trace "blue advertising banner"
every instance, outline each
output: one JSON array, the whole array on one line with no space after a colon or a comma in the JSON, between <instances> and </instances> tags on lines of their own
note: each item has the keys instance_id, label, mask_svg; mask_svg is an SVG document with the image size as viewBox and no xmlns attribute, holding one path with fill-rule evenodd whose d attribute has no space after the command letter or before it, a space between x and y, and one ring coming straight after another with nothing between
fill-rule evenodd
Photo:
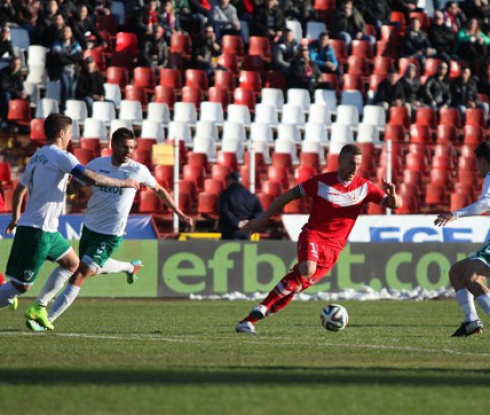
<instances>
[{"instance_id":1,"label":"blue advertising banner","mask_svg":"<svg viewBox=\"0 0 490 415\"><path fill-rule=\"evenodd\" d=\"M138 240L136 239L146 240L157 239L158 237L151 215L130 215L127 223L126 232L124 239L129 240ZM69 215L61 216L60 219L59 231L67 240L78 240L80 239L84 216L83 214L79 214L75 215ZM11 214L0 215L0 239L7 238L12 238L5 234L6 228L11 219Z\"/></svg>"}]
</instances>

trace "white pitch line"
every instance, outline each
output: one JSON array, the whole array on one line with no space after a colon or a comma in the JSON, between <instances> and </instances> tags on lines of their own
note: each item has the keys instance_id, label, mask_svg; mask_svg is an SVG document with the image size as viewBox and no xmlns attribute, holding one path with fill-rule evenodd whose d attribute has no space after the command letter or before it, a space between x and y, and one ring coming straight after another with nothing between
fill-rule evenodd
<instances>
[{"instance_id":1,"label":"white pitch line","mask_svg":"<svg viewBox=\"0 0 490 415\"><path fill-rule=\"evenodd\" d=\"M0 337L12 337L25 336L29 337L42 336L104 340L134 340L139 341L144 340L170 342L170 343L207 344L213 344L220 342L224 339L236 338L236 336L220 336L214 340L198 338L199 337L194 335L188 336L182 336L168 337L156 335L134 335L130 336L120 335L95 335L79 333L56 333L10 332L0 332ZM352 344L338 343L316 342L292 342L282 338L287 341L281 341L281 344L297 346L304 345L343 348L354 348L378 350L387 350L418 353L430 353L439 354L443 353L452 355L482 357L490 357L490 353L463 352L444 348L438 349L434 349L405 346L397 346L366 344ZM246 344L258 344L265 345L261 339L265 340L271 339L276 343L281 337L259 338L245 337Z\"/></svg>"}]
</instances>

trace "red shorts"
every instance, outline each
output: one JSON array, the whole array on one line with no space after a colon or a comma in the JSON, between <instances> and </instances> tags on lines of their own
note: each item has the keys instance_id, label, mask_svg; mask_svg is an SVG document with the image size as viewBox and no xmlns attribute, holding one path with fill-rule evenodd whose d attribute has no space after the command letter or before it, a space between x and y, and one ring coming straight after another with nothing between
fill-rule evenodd
<instances>
[{"instance_id":1,"label":"red shorts","mask_svg":"<svg viewBox=\"0 0 490 415\"><path fill-rule=\"evenodd\" d=\"M314 261L317 265L316 272L306 281L303 282L303 289L317 282L327 274L333 268L336 263L341 250L328 244L319 234L314 231L308 230L303 230L299 236L297 248L298 264L292 269L296 270L300 263L307 261Z\"/></svg>"}]
</instances>

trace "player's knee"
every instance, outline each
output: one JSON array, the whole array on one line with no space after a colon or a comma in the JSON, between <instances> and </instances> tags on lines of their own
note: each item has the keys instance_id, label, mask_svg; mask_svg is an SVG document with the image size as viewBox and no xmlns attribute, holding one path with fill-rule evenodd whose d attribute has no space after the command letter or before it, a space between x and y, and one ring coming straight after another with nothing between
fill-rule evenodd
<instances>
[{"instance_id":1,"label":"player's knee","mask_svg":"<svg viewBox=\"0 0 490 415\"><path fill-rule=\"evenodd\" d=\"M299 267L299 271L303 279L307 279L314 275L316 271L316 263L308 261L301 263Z\"/></svg>"},{"instance_id":2,"label":"player's knee","mask_svg":"<svg viewBox=\"0 0 490 415\"><path fill-rule=\"evenodd\" d=\"M21 293L23 293L27 292L30 288L32 286L28 285L20 284L13 281L12 280L12 285Z\"/></svg>"},{"instance_id":3,"label":"player's knee","mask_svg":"<svg viewBox=\"0 0 490 415\"><path fill-rule=\"evenodd\" d=\"M460 270L458 270L458 268L453 265L452 265L449 271L449 278L450 282L453 287L464 280L464 275L461 274Z\"/></svg>"},{"instance_id":4,"label":"player's knee","mask_svg":"<svg viewBox=\"0 0 490 415\"><path fill-rule=\"evenodd\" d=\"M482 277L475 272L469 272L464 275L464 284L467 286L469 286L476 283L481 283L482 279Z\"/></svg>"}]
</instances>

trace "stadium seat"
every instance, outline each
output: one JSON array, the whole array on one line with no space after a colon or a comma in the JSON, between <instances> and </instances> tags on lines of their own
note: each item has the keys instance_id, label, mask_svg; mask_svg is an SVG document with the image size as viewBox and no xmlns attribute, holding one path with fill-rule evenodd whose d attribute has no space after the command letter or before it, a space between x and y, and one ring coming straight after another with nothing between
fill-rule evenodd
<instances>
[{"instance_id":1,"label":"stadium seat","mask_svg":"<svg viewBox=\"0 0 490 415\"><path fill-rule=\"evenodd\" d=\"M114 49L118 52L126 52L134 56L137 56L139 52L138 45L138 39L136 34L128 32L118 32L116 35L116 49Z\"/></svg>"},{"instance_id":2,"label":"stadium seat","mask_svg":"<svg viewBox=\"0 0 490 415\"><path fill-rule=\"evenodd\" d=\"M267 104L262 103L260 104L256 104L255 109L255 122L260 123L267 124L273 126L277 126L278 122L278 112L275 106Z\"/></svg>"},{"instance_id":3,"label":"stadium seat","mask_svg":"<svg viewBox=\"0 0 490 415\"><path fill-rule=\"evenodd\" d=\"M421 153L408 153L406 156L405 161L406 169L414 171L418 171L423 173L424 174L427 172L428 166L427 158Z\"/></svg>"},{"instance_id":4,"label":"stadium seat","mask_svg":"<svg viewBox=\"0 0 490 415\"><path fill-rule=\"evenodd\" d=\"M145 108L147 107L148 103L148 96L146 91L145 88L133 85L127 85L125 88L125 92L124 96L126 101L136 101L140 102L141 106Z\"/></svg>"},{"instance_id":5,"label":"stadium seat","mask_svg":"<svg viewBox=\"0 0 490 415\"><path fill-rule=\"evenodd\" d=\"M140 101L126 100L122 100L120 106L119 119L131 121L133 124L141 124L143 120L142 109L142 105Z\"/></svg>"},{"instance_id":6,"label":"stadium seat","mask_svg":"<svg viewBox=\"0 0 490 415\"><path fill-rule=\"evenodd\" d=\"M249 39L249 44L248 55L256 55L261 57L265 62L269 62L271 59L271 46L268 37L252 36Z\"/></svg>"},{"instance_id":7,"label":"stadium seat","mask_svg":"<svg viewBox=\"0 0 490 415\"><path fill-rule=\"evenodd\" d=\"M134 69L135 63L135 58L133 54L129 52L125 51L122 52L114 51L111 54L110 61L112 66L123 67L127 69L128 71L132 71Z\"/></svg>"},{"instance_id":8,"label":"stadium seat","mask_svg":"<svg viewBox=\"0 0 490 415\"><path fill-rule=\"evenodd\" d=\"M453 212L458 210L470 204L471 202L471 198L469 194L465 193L458 192L454 192L450 194L450 198L449 211Z\"/></svg>"},{"instance_id":9,"label":"stadium seat","mask_svg":"<svg viewBox=\"0 0 490 415\"><path fill-rule=\"evenodd\" d=\"M146 67L135 67L133 74L134 79L133 80L133 85L138 87L142 87L151 92L154 88L156 83L156 77L154 72L152 68Z\"/></svg>"},{"instance_id":10,"label":"stadium seat","mask_svg":"<svg viewBox=\"0 0 490 415\"><path fill-rule=\"evenodd\" d=\"M486 123L484 114L483 110L479 109L472 108L468 108L466 111L466 121L465 125L468 126L470 125L475 126L485 127Z\"/></svg>"},{"instance_id":11,"label":"stadium seat","mask_svg":"<svg viewBox=\"0 0 490 415\"><path fill-rule=\"evenodd\" d=\"M110 137L117 129L122 128L126 128L130 130L133 130L132 124L130 121L126 120L113 119L110 124Z\"/></svg>"},{"instance_id":12,"label":"stadium seat","mask_svg":"<svg viewBox=\"0 0 490 415\"><path fill-rule=\"evenodd\" d=\"M314 41L318 39L320 34L327 31L326 23L314 21L308 21L306 24L306 38L310 41Z\"/></svg>"},{"instance_id":13,"label":"stadium seat","mask_svg":"<svg viewBox=\"0 0 490 415\"><path fill-rule=\"evenodd\" d=\"M155 88L155 94L153 99L155 103L166 104L170 110L173 110L176 100L175 91L174 87L168 86L157 85Z\"/></svg>"},{"instance_id":14,"label":"stadium seat","mask_svg":"<svg viewBox=\"0 0 490 415\"><path fill-rule=\"evenodd\" d=\"M207 154L205 153L201 153L192 151L188 153L187 158L187 164L190 165L197 166L203 169L206 174L209 170L210 172L210 167L208 161Z\"/></svg>"},{"instance_id":15,"label":"stadium seat","mask_svg":"<svg viewBox=\"0 0 490 415\"><path fill-rule=\"evenodd\" d=\"M116 118L116 113L114 105L112 102L100 101L95 101L93 104L93 113L92 118L102 120L106 125L110 125L111 121Z\"/></svg>"},{"instance_id":16,"label":"stadium seat","mask_svg":"<svg viewBox=\"0 0 490 415\"><path fill-rule=\"evenodd\" d=\"M395 211L396 214L413 214L420 213L419 210L419 204L415 196L411 194L407 195L402 195L401 198L402 202L402 206Z\"/></svg>"},{"instance_id":17,"label":"stadium seat","mask_svg":"<svg viewBox=\"0 0 490 415\"><path fill-rule=\"evenodd\" d=\"M244 146L244 141L234 138L225 135L222 139L221 152L218 153L218 163L221 157L223 157L223 154L229 153L234 154L238 163L243 164L244 160L244 155L245 151Z\"/></svg>"},{"instance_id":18,"label":"stadium seat","mask_svg":"<svg viewBox=\"0 0 490 415\"><path fill-rule=\"evenodd\" d=\"M421 107L417 109L416 114L416 125L425 126L427 126L431 128L431 129L435 129L437 125L437 121L435 109L430 108Z\"/></svg>"},{"instance_id":19,"label":"stadium seat","mask_svg":"<svg viewBox=\"0 0 490 415\"><path fill-rule=\"evenodd\" d=\"M137 148L151 153L153 149L153 146L158 144L158 143L157 139L151 138L138 138L137 141Z\"/></svg>"},{"instance_id":20,"label":"stadium seat","mask_svg":"<svg viewBox=\"0 0 490 415\"><path fill-rule=\"evenodd\" d=\"M218 218L218 195L214 194L209 194L205 192L201 192L198 196L197 209L197 213L204 216L214 218Z\"/></svg>"},{"instance_id":21,"label":"stadium seat","mask_svg":"<svg viewBox=\"0 0 490 415\"><path fill-rule=\"evenodd\" d=\"M101 141L107 142L108 140L106 129L104 122L98 119L91 118L87 118L84 123L83 136L85 138L95 138Z\"/></svg>"},{"instance_id":22,"label":"stadium seat","mask_svg":"<svg viewBox=\"0 0 490 415\"><path fill-rule=\"evenodd\" d=\"M433 156L431 164L432 170L438 170L438 171L442 170L447 172L451 172L454 171L454 167L453 160L451 157L441 156L443 155Z\"/></svg>"},{"instance_id":23,"label":"stadium seat","mask_svg":"<svg viewBox=\"0 0 490 415\"><path fill-rule=\"evenodd\" d=\"M126 67L112 66L107 67L107 83L120 85L118 86L123 89L128 83L129 76L128 74L128 70Z\"/></svg>"},{"instance_id":24,"label":"stadium seat","mask_svg":"<svg viewBox=\"0 0 490 415\"><path fill-rule=\"evenodd\" d=\"M105 99L106 99L113 102L115 107L118 108L122 99L120 87L116 84L104 83L104 87Z\"/></svg>"},{"instance_id":25,"label":"stadium seat","mask_svg":"<svg viewBox=\"0 0 490 415\"><path fill-rule=\"evenodd\" d=\"M78 160L82 165L86 165L88 163L93 159L96 157L93 150L84 148L74 148L73 150L73 154Z\"/></svg>"},{"instance_id":26,"label":"stadium seat","mask_svg":"<svg viewBox=\"0 0 490 415\"><path fill-rule=\"evenodd\" d=\"M180 71L176 69L166 68L160 68L159 73L159 85L163 86L170 87L181 90L183 85L182 82L182 76Z\"/></svg>"},{"instance_id":27,"label":"stadium seat","mask_svg":"<svg viewBox=\"0 0 490 415\"><path fill-rule=\"evenodd\" d=\"M183 209L184 213L193 213L193 207L197 202L197 187L196 183L192 180L185 180L183 179L179 181L179 196L181 199L179 202L180 208ZM187 195L184 197L182 196Z\"/></svg>"},{"instance_id":28,"label":"stadium seat","mask_svg":"<svg viewBox=\"0 0 490 415\"><path fill-rule=\"evenodd\" d=\"M403 126L407 130L410 126L410 117L409 117L407 109L403 106L397 107L392 106L390 109L389 114L389 124L394 125L398 125Z\"/></svg>"},{"instance_id":29,"label":"stadium seat","mask_svg":"<svg viewBox=\"0 0 490 415\"><path fill-rule=\"evenodd\" d=\"M204 96L203 92L199 87L184 86L182 90L182 96L181 101L184 103L189 103L193 104L196 110L197 111L200 107L200 103L204 100ZM174 107L176 107L178 103L176 103Z\"/></svg>"},{"instance_id":30,"label":"stadium seat","mask_svg":"<svg viewBox=\"0 0 490 415\"><path fill-rule=\"evenodd\" d=\"M305 124L305 115L302 107L297 104L290 104L288 103L283 106L281 118L281 124L293 124L299 127L303 127Z\"/></svg>"},{"instance_id":31,"label":"stadium seat","mask_svg":"<svg viewBox=\"0 0 490 415\"><path fill-rule=\"evenodd\" d=\"M377 127L382 130L384 130L386 123L386 113L383 107L372 105L366 105L363 110L363 123L373 125Z\"/></svg>"},{"instance_id":32,"label":"stadium seat","mask_svg":"<svg viewBox=\"0 0 490 415\"><path fill-rule=\"evenodd\" d=\"M349 105L354 106L357 108L359 115L363 116L364 107L363 98L361 92L359 91L350 90L346 91L345 90L341 92L341 99L340 103L343 105ZM338 107L337 110L338 112Z\"/></svg>"},{"instance_id":33,"label":"stadium seat","mask_svg":"<svg viewBox=\"0 0 490 415\"><path fill-rule=\"evenodd\" d=\"M228 176L231 172L236 170L236 166L232 163L228 163L228 164L216 164L212 165L211 170L211 177L212 179L221 181L222 183L226 183L226 180ZM221 156L220 160L221 162L222 163L224 162L224 156ZM235 168L234 170L229 166L231 165ZM235 159L235 164L236 162L236 157Z\"/></svg>"},{"instance_id":34,"label":"stadium seat","mask_svg":"<svg viewBox=\"0 0 490 415\"><path fill-rule=\"evenodd\" d=\"M135 148L133 152L132 159L137 162L144 165L150 169L152 168L152 151L144 150L145 149Z\"/></svg>"},{"instance_id":35,"label":"stadium seat","mask_svg":"<svg viewBox=\"0 0 490 415\"><path fill-rule=\"evenodd\" d=\"M250 107L245 105L241 105L236 103L228 105L227 110L227 121L235 122L240 123L246 126L249 126L251 122ZM253 108L254 110L255 102Z\"/></svg>"},{"instance_id":36,"label":"stadium seat","mask_svg":"<svg viewBox=\"0 0 490 415\"><path fill-rule=\"evenodd\" d=\"M83 122L88 116L87 106L85 101L79 100L66 100L66 108L64 114L68 116L73 119L83 123Z\"/></svg>"},{"instance_id":37,"label":"stadium seat","mask_svg":"<svg viewBox=\"0 0 490 415\"><path fill-rule=\"evenodd\" d=\"M385 141L389 140L396 141L404 141L405 138L404 133L404 127L401 125L397 125L387 124L385 128L384 137Z\"/></svg>"},{"instance_id":38,"label":"stadium seat","mask_svg":"<svg viewBox=\"0 0 490 415\"><path fill-rule=\"evenodd\" d=\"M264 71L265 64L264 61L261 56L255 55L245 55L242 67L243 70L250 71L257 71L261 73Z\"/></svg>"},{"instance_id":39,"label":"stadium seat","mask_svg":"<svg viewBox=\"0 0 490 415\"><path fill-rule=\"evenodd\" d=\"M44 130L44 119L39 119L35 118L37 119L32 119L30 123L30 140L42 143L45 143L47 138L46 137Z\"/></svg>"},{"instance_id":40,"label":"stadium seat","mask_svg":"<svg viewBox=\"0 0 490 415\"><path fill-rule=\"evenodd\" d=\"M199 192L203 190L204 186L204 180L206 176L205 170L203 166L191 165L192 164L187 164L183 166L183 180L190 180L195 182Z\"/></svg>"},{"instance_id":41,"label":"stadium seat","mask_svg":"<svg viewBox=\"0 0 490 415\"><path fill-rule=\"evenodd\" d=\"M185 85L191 87L195 87L199 88L204 91L208 91L208 81L206 72L204 70L192 69L187 69L185 72Z\"/></svg>"},{"instance_id":42,"label":"stadium seat","mask_svg":"<svg viewBox=\"0 0 490 415\"><path fill-rule=\"evenodd\" d=\"M326 163L325 154L325 150L321 141L304 141L301 143L300 164L302 159L303 161L302 155L305 153L309 154L313 153L318 156L318 168ZM308 157L304 157L304 159L308 159Z\"/></svg>"},{"instance_id":43,"label":"stadium seat","mask_svg":"<svg viewBox=\"0 0 490 415\"><path fill-rule=\"evenodd\" d=\"M377 75L382 75L386 76L389 72L389 71L394 69L393 59L389 57L381 56L376 56L374 59L374 66L373 73Z\"/></svg>"},{"instance_id":44,"label":"stadium seat","mask_svg":"<svg viewBox=\"0 0 490 415\"><path fill-rule=\"evenodd\" d=\"M332 124L330 138L331 142L340 142L344 143L353 142L354 140L353 132L351 126L347 124L341 124L336 122Z\"/></svg>"},{"instance_id":45,"label":"stadium seat","mask_svg":"<svg viewBox=\"0 0 490 415\"><path fill-rule=\"evenodd\" d=\"M223 181L214 179L206 179L204 182L204 192L208 194L213 194L219 196L223 191L225 187Z\"/></svg>"},{"instance_id":46,"label":"stadium seat","mask_svg":"<svg viewBox=\"0 0 490 415\"><path fill-rule=\"evenodd\" d=\"M147 110L147 115L146 119L151 121L155 121L166 125L170 122L170 114L169 107L167 104L155 102L149 102Z\"/></svg>"},{"instance_id":47,"label":"stadium seat","mask_svg":"<svg viewBox=\"0 0 490 415\"><path fill-rule=\"evenodd\" d=\"M106 60L103 47L93 47L95 48L85 50L83 54L84 58L91 57L92 57L94 61L96 66L101 72L105 73L107 68L106 64Z\"/></svg>"},{"instance_id":48,"label":"stadium seat","mask_svg":"<svg viewBox=\"0 0 490 415\"><path fill-rule=\"evenodd\" d=\"M301 143L301 135L297 124L286 124L280 123L277 127L277 140L286 140L290 141L294 143Z\"/></svg>"},{"instance_id":49,"label":"stadium seat","mask_svg":"<svg viewBox=\"0 0 490 415\"><path fill-rule=\"evenodd\" d=\"M264 104L272 105L279 110L282 110L284 103L284 95L282 90L277 88L262 88L261 93L261 103Z\"/></svg>"},{"instance_id":50,"label":"stadium seat","mask_svg":"<svg viewBox=\"0 0 490 415\"><path fill-rule=\"evenodd\" d=\"M173 189L174 185L174 165L156 165L153 170L154 176L157 181L160 185L168 190Z\"/></svg>"},{"instance_id":51,"label":"stadium seat","mask_svg":"<svg viewBox=\"0 0 490 415\"><path fill-rule=\"evenodd\" d=\"M222 70L218 70L214 71L214 86L224 88L229 90L233 90L236 86L235 81L235 79L233 75L230 71Z\"/></svg>"},{"instance_id":52,"label":"stadium seat","mask_svg":"<svg viewBox=\"0 0 490 415\"><path fill-rule=\"evenodd\" d=\"M453 126L457 128L461 128L462 126L460 114L459 110L455 108L441 108L439 112L440 119L439 124L440 125L449 126Z\"/></svg>"},{"instance_id":53,"label":"stadium seat","mask_svg":"<svg viewBox=\"0 0 490 415\"><path fill-rule=\"evenodd\" d=\"M286 74L280 71L274 70L270 70L265 72L264 77L264 88L275 88L283 90L286 90L288 86L288 80Z\"/></svg>"},{"instance_id":54,"label":"stadium seat","mask_svg":"<svg viewBox=\"0 0 490 415\"><path fill-rule=\"evenodd\" d=\"M463 140L465 144L477 144L481 143L485 139L483 127L479 125L465 125L464 130L464 140Z\"/></svg>"},{"instance_id":55,"label":"stadium seat","mask_svg":"<svg viewBox=\"0 0 490 415\"><path fill-rule=\"evenodd\" d=\"M141 130L141 137L145 139L155 139L160 142L164 142L165 138L165 132L164 134L163 124L156 121L143 120Z\"/></svg>"},{"instance_id":56,"label":"stadium seat","mask_svg":"<svg viewBox=\"0 0 490 415\"><path fill-rule=\"evenodd\" d=\"M299 105L303 110L303 111L308 112L310 107L311 102L310 97L309 91L307 89L295 88L291 88L287 90L287 104Z\"/></svg>"},{"instance_id":57,"label":"stadium seat","mask_svg":"<svg viewBox=\"0 0 490 415\"><path fill-rule=\"evenodd\" d=\"M185 102L177 102L174 107L174 111L173 120L174 121L184 122L193 125L197 122L197 111L195 106L193 103Z\"/></svg>"},{"instance_id":58,"label":"stadium seat","mask_svg":"<svg viewBox=\"0 0 490 415\"><path fill-rule=\"evenodd\" d=\"M379 131L376 125L361 123L358 126L357 143L380 143L379 135Z\"/></svg>"},{"instance_id":59,"label":"stadium seat","mask_svg":"<svg viewBox=\"0 0 490 415\"><path fill-rule=\"evenodd\" d=\"M160 201L158 197L154 191L150 189L142 189L139 193L139 200L138 213L150 213L159 212L161 209L160 205Z\"/></svg>"},{"instance_id":60,"label":"stadium seat","mask_svg":"<svg viewBox=\"0 0 490 415\"><path fill-rule=\"evenodd\" d=\"M315 104L323 104L327 105L331 112L336 113L337 109L337 99L336 94L334 90L318 89L315 90L314 100Z\"/></svg>"},{"instance_id":61,"label":"stadium seat","mask_svg":"<svg viewBox=\"0 0 490 415\"><path fill-rule=\"evenodd\" d=\"M168 127L168 131L167 136L169 140L177 139L183 141L187 144L191 144L192 142L191 128L189 123L176 121L170 121Z\"/></svg>"},{"instance_id":62,"label":"stadium seat","mask_svg":"<svg viewBox=\"0 0 490 415\"><path fill-rule=\"evenodd\" d=\"M226 121L223 125L222 139L237 139L243 142L247 141L246 140L246 135L245 128L244 124L240 123L241 122Z\"/></svg>"},{"instance_id":63,"label":"stadium seat","mask_svg":"<svg viewBox=\"0 0 490 415\"><path fill-rule=\"evenodd\" d=\"M352 128L357 129L359 122L359 114L358 110L355 106L351 105L339 105L337 108L337 114L336 123L349 125Z\"/></svg>"},{"instance_id":64,"label":"stadium seat","mask_svg":"<svg viewBox=\"0 0 490 415\"><path fill-rule=\"evenodd\" d=\"M418 59L414 57L403 57L398 60L398 64L399 70L398 72L399 76L404 76L407 68L409 64L415 65L418 70L419 75L420 73L420 64Z\"/></svg>"},{"instance_id":65,"label":"stadium seat","mask_svg":"<svg viewBox=\"0 0 490 415\"><path fill-rule=\"evenodd\" d=\"M330 126L332 122L331 117L331 112L328 106L324 104L320 103L315 103L310 105L308 117L308 123L321 123L326 126Z\"/></svg>"},{"instance_id":66,"label":"stadium seat","mask_svg":"<svg viewBox=\"0 0 490 415\"><path fill-rule=\"evenodd\" d=\"M424 75L427 77L437 74L439 66L443 61L441 59L435 58L427 58L425 64L425 70Z\"/></svg>"},{"instance_id":67,"label":"stadium seat","mask_svg":"<svg viewBox=\"0 0 490 415\"><path fill-rule=\"evenodd\" d=\"M303 39L303 34L302 27L300 22L295 20L286 20L286 27L293 32L294 36L294 39L299 42Z\"/></svg>"},{"instance_id":68,"label":"stadium seat","mask_svg":"<svg viewBox=\"0 0 490 415\"><path fill-rule=\"evenodd\" d=\"M436 138L436 142L438 143L445 144L453 142L456 143L458 139L458 133L455 125L438 125L437 127ZM442 113L441 115L441 122L442 120Z\"/></svg>"},{"instance_id":69,"label":"stadium seat","mask_svg":"<svg viewBox=\"0 0 490 415\"><path fill-rule=\"evenodd\" d=\"M237 76L238 74L238 69L239 67L237 55L231 54L226 54L224 53L218 57L218 65L227 69L233 76Z\"/></svg>"},{"instance_id":70,"label":"stadium seat","mask_svg":"<svg viewBox=\"0 0 490 415\"><path fill-rule=\"evenodd\" d=\"M38 118L45 118L51 113L58 113L59 111L59 104L57 100L48 98L42 98L37 104L35 117Z\"/></svg>"},{"instance_id":71,"label":"stadium seat","mask_svg":"<svg viewBox=\"0 0 490 415\"><path fill-rule=\"evenodd\" d=\"M282 139L278 138L274 144L274 151L272 154L272 162L274 165L275 156L279 154L287 154L291 156L291 160L293 165L299 164L299 159L297 155L296 145L295 142L289 139Z\"/></svg>"},{"instance_id":72,"label":"stadium seat","mask_svg":"<svg viewBox=\"0 0 490 415\"><path fill-rule=\"evenodd\" d=\"M342 65L347 59L348 57L347 51L347 48L344 40L335 39L331 39L330 41L330 45L334 51L336 57Z\"/></svg>"},{"instance_id":73,"label":"stadium seat","mask_svg":"<svg viewBox=\"0 0 490 415\"><path fill-rule=\"evenodd\" d=\"M372 47L370 42L366 40L353 40L352 43L352 50L351 54L352 56L356 56L367 60L371 60L373 57L373 52Z\"/></svg>"},{"instance_id":74,"label":"stadium seat","mask_svg":"<svg viewBox=\"0 0 490 415\"><path fill-rule=\"evenodd\" d=\"M347 58L348 69L347 73L351 75L357 75L365 77L370 75L370 70L368 62L365 58L351 55Z\"/></svg>"},{"instance_id":75,"label":"stadium seat","mask_svg":"<svg viewBox=\"0 0 490 415\"><path fill-rule=\"evenodd\" d=\"M431 207L433 207L437 209L443 206L448 204L448 195L447 188L444 184L436 183L429 183L426 188L425 203Z\"/></svg>"},{"instance_id":76,"label":"stadium seat","mask_svg":"<svg viewBox=\"0 0 490 415\"><path fill-rule=\"evenodd\" d=\"M359 91L363 94L365 93L364 82L363 84L362 76L360 75L356 75L344 74L342 77L342 90L345 91L350 91L355 90Z\"/></svg>"},{"instance_id":77,"label":"stadium seat","mask_svg":"<svg viewBox=\"0 0 490 415\"><path fill-rule=\"evenodd\" d=\"M25 82L28 82L33 83L41 86L45 86L47 82L48 78L48 75L45 66L41 65L34 65L34 64L29 66L29 72Z\"/></svg>"},{"instance_id":78,"label":"stadium seat","mask_svg":"<svg viewBox=\"0 0 490 415\"><path fill-rule=\"evenodd\" d=\"M328 143L328 135L325 124L318 122L307 122L305 126L304 142L310 142L310 141L322 143Z\"/></svg>"},{"instance_id":79,"label":"stadium seat","mask_svg":"<svg viewBox=\"0 0 490 415\"><path fill-rule=\"evenodd\" d=\"M208 101L211 102L216 103L220 103L222 107L223 111L225 111L230 103L231 101L231 97L230 92L227 88L217 87L211 87L208 91Z\"/></svg>"},{"instance_id":80,"label":"stadium seat","mask_svg":"<svg viewBox=\"0 0 490 415\"><path fill-rule=\"evenodd\" d=\"M389 57L393 59L397 59L398 57L398 53L397 46L393 43L386 41L377 41L376 46L376 55L379 56Z\"/></svg>"},{"instance_id":81,"label":"stadium seat","mask_svg":"<svg viewBox=\"0 0 490 415\"><path fill-rule=\"evenodd\" d=\"M219 125L223 124L224 121L223 108L221 104L217 102L211 102L205 101L200 103L200 121L211 121Z\"/></svg>"},{"instance_id":82,"label":"stadium seat","mask_svg":"<svg viewBox=\"0 0 490 415\"><path fill-rule=\"evenodd\" d=\"M271 164L270 149L269 143L265 141L252 141L250 145L256 153L256 157L257 165L259 165L260 160L263 160L263 166ZM247 162L250 152L245 153L245 162Z\"/></svg>"},{"instance_id":83,"label":"stadium seat","mask_svg":"<svg viewBox=\"0 0 490 415\"><path fill-rule=\"evenodd\" d=\"M274 140L273 137L272 125L267 123L259 122L256 121L251 124L250 129L250 134L249 136L251 141L264 141L272 144Z\"/></svg>"},{"instance_id":84,"label":"stadium seat","mask_svg":"<svg viewBox=\"0 0 490 415\"><path fill-rule=\"evenodd\" d=\"M262 182L262 184L261 189L262 193L269 195L275 198L279 197L283 192L283 187L280 182L274 181L266 180Z\"/></svg>"},{"instance_id":85,"label":"stadium seat","mask_svg":"<svg viewBox=\"0 0 490 415\"><path fill-rule=\"evenodd\" d=\"M195 136L207 136L213 138L214 141L219 141L218 127L217 126L214 121L205 121L201 120L196 123L195 134Z\"/></svg>"},{"instance_id":86,"label":"stadium seat","mask_svg":"<svg viewBox=\"0 0 490 415\"><path fill-rule=\"evenodd\" d=\"M250 89L243 88L239 87L241 88L236 88L233 95L234 99L234 104L248 107L250 111L254 111L256 101L254 91Z\"/></svg>"},{"instance_id":87,"label":"stadium seat","mask_svg":"<svg viewBox=\"0 0 490 415\"><path fill-rule=\"evenodd\" d=\"M215 162L217 156L216 145L216 141L213 136L196 134L193 139L193 154L205 154L208 161L211 162Z\"/></svg>"},{"instance_id":88,"label":"stadium seat","mask_svg":"<svg viewBox=\"0 0 490 415\"><path fill-rule=\"evenodd\" d=\"M244 53L244 43L242 37L238 35L224 35L221 40L222 48L222 53L225 54L235 55L239 57L243 57Z\"/></svg>"},{"instance_id":89,"label":"stadium seat","mask_svg":"<svg viewBox=\"0 0 490 415\"><path fill-rule=\"evenodd\" d=\"M286 166L277 165L273 164L267 168L267 180L272 181L280 182L283 188L285 189L289 188L289 172Z\"/></svg>"},{"instance_id":90,"label":"stadium seat","mask_svg":"<svg viewBox=\"0 0 490 415\"><path fill-rule=\"evenodd\" d=\"M180 32L172 32L170 40L170 45L169 52L182 55L186 59L190 59L192 52L192 43L190 35L186 33Z\"/></svg>"},{"instance_id":91,"label":"stadium seat","mask_svg":"<svg viewBox=\"0 0 490 415\"><path fill-rule=\"evenodd\" d=\"M249 89L253 91L257 96L261 94L260 93L262 86L262 82L260 72L256 71L251 71L241 70L239 74L239 85L241 89ZM236 94L236 89L235 92Z\"/></svg>"}]
</instances>

